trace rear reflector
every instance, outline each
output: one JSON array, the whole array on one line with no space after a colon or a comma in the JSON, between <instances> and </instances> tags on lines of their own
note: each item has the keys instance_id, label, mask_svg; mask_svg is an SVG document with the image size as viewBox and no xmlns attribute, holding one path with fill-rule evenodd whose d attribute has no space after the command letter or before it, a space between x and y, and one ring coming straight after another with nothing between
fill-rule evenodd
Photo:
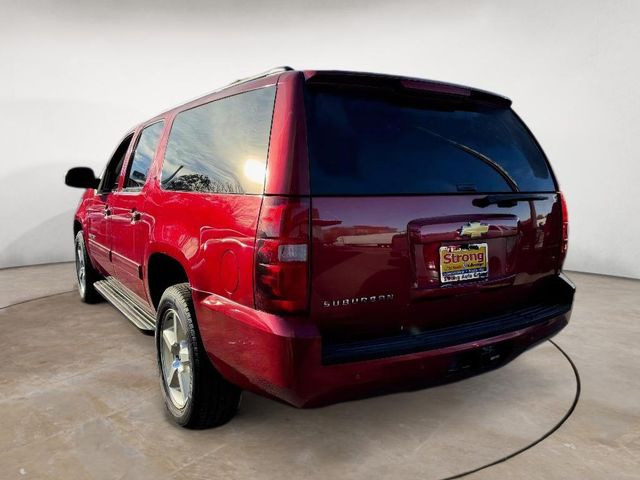
<instances>
[{"instance_id":1,"label":"rear reflector","mask_svg":"<svg viewBox=\"0 0 640 480\"><path fill-rule=\"evenodd\" d=\"M272 313L295 313L307 310L309 283L308 249L309 237L309 200L283 197L264 197L257 229L255 268L255 298L256 308Z\"/></svg>"}]
</instances>

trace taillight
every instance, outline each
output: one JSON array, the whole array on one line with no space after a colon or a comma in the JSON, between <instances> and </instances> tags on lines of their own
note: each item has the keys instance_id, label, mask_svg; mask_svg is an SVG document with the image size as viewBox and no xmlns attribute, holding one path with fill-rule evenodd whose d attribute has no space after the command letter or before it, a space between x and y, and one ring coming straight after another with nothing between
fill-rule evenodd
<instances>
[{"instance_id":1,"label":"taillight","mask_svg":"<svg viewBox=\"0 0 640 480\"><path fill-rule=\"evenodd\" d=\"M563 194L559 192L559 197L561 205L562 223L562 234L561 255L561 259L564 260L568 249L569 230L569 226L568 211L566 201Z\"/></svg>"},{"instance_id":2,"label":"taillight","mask_svg":"<svg viewBox=\"0 0 640 480\"><path fill-rule=\"evenodd\" d=\"M308 305L309 275L309 234L310 224L308 199L277 197L264 197L257 228L255 267L255 298L256 308L272 313L293 313L306 310Z\"/></svg>"}]
</instances>

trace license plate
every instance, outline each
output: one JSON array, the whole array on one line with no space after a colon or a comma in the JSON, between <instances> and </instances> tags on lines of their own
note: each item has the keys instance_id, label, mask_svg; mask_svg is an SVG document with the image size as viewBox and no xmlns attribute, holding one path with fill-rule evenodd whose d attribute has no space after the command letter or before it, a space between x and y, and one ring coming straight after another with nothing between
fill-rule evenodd
<instances>
[{"instance_id":1,"label":"license plate","mask_svg":"<svg viewBox=\"0 0 640 480\"><path fill-rule=\"evenodd\" d=\"M441 283L459 282L460 281L485 279L488 275L488 247L486 243L477 243L479 244L457 245L441 246L439 251L440 255L440 275Z\"/></svg>"}]
</instances>

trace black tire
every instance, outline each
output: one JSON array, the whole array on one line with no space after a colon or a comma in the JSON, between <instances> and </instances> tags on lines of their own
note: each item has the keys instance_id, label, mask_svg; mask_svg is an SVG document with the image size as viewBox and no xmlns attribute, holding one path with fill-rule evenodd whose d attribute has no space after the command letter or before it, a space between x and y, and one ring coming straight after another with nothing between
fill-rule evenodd
<instances>
[{"instance_id":1,"label":"black tire","mask_svg":"<svg viewBox=\"0 0 640 480\"><path fill-rule=\"evenodd\" d=\"M158 367L165 406L170 416L177 424L187 428L202 429L221 425L229 421L236 413L240 400L241 390L224 379L209 361L198 332L191 291L187 282L169 287L164 293L159 303L156 320L156 346ZM162 358L162 349L167 348L162 329L176 313L181 324L182 333L186 339L182 341L188 349L189 357L191 386L189 395L182 406L175 404L166 381ZM166 349L164 355L175 355L176 360L181 357L172 350ZM174 345L180 350L178 344Z\"/></svg>"},{"instance_id":2,"label":"black tire","mask_svg":"<svg viewBox=\"0 0 640 480\"><path fill-rule=\"evenodd\" d=\"M76 235L75 240L75 260L76 276L80 297L82 301L89 304L93 304L102 301L101 295L96 291L94 286L95 282L102 278L100 274L93 268L90 258L88 257L84 240L83 232L79 231ZM84 266L84 278L81 277L81 267Z\"/></svg>"}]
</instances>

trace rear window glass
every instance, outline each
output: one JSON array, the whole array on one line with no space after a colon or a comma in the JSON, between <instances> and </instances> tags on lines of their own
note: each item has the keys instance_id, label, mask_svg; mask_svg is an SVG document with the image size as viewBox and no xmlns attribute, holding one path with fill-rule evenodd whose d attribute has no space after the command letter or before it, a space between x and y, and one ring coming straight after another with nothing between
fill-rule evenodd
<instances>
[{"instance_id":1,"label":"rear window glass","mask_svg":"<svg viewBox=\"0 0 640 480\"><path fill-rule=\"evenodd\" d=\"M554 191L555 185L543 154L522 123L510 109L460 104L455 107L439 102L418 101L392 95L374 96L353 91L321 90L309 88L306 93L309 150L312 194L317 195L364 195L484 192L491 193L520 191L525 192Z\"/></svg>"},{"instance_id":2,"label":"rear window glass","mask_svg":"<svg viewBox=\"0 0 640 480\"><path fill-rule=\"evenodd\" d=\"M162 169L161 185L163 189L212 193L263 193L265 170L267 157L275 92L275 87L266 87L225 98L179 113L174 120L169 137Z\"/></svg>"}]
</instances>

